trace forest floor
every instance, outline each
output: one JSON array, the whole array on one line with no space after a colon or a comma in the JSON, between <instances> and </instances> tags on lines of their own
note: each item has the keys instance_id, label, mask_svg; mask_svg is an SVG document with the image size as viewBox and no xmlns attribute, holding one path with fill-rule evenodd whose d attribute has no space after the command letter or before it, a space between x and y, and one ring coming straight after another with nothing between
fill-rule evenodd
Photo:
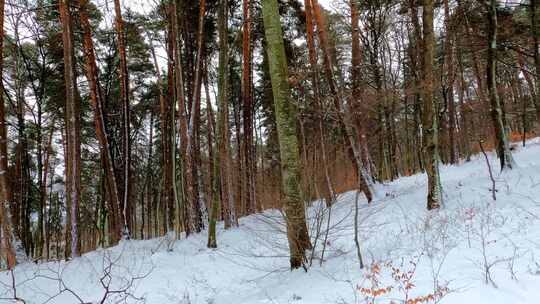
<instances>
[{"instance_id":1,"label":"forest floor","mask_svg":"<svg viewBox=\"0 0 540 304\"><path fill-rule=\"evenodd\" d=\"M225 231L221 225L218 230L218 250L206 249L206 233L175 241L167 237L145 241L125 241L111 249L95 251L69 262L30 263L19 265L13 273L0 273L0 303L18 303L4 298L13 297L12 278L14 278L17 296L29 303L144 303L155 304L178 303L250 304L263 303L273 304L382 303L476 303L539 303L540 295L540 139L532 139L527 144L527 148L516 147L514 154L519 168L499 175L497 158L489 153L496 180L496 202L492 197L492 186L484 157L480 155L458 166L443 166L442 171L445 203L441 211L431 212L425 211L426 177L422 174L402 178L377 187L377 199L369 207L363 195L359 196L359 235L365 268L360 270L354 240L354 192L342 194L332 209L323 263L320 258L327 225L328 210L315 201L308 211L311 235L315 237L319 218L321 231L312 260L310 251L307 258L313 263L306 273L303 269L290 272L283 221L280 212L276 210L240 219L240 228Z\"/></svg>"}]
</instances>

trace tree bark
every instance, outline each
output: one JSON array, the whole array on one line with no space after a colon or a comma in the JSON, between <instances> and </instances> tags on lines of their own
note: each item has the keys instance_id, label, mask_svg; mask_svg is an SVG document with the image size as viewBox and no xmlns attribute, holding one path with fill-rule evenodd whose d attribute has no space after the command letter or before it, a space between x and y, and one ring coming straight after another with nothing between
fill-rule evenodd
<instances>
[{"instance_id":1,"label":"tree bark","mask_svg":"<svg viewBox=\"0 0 540 304\"><path fill-rule=\"evenodd\" d=\"M450 12L448 0L444 0L444 5L445 27L446 32L445 45L445 63L447 72L446 81L446 93L448 105L448 130L450 161L451 165L457 163L458 159L457 147L455 135L456 123L456 111L454 96L455 73L454 60L454 45L453 38L454 36L452 22L450 18Z\"/></svg>"},{"instance_id":2,"label":"tree bark","mask_svg":"<svg viewBox=\"0 0 540 304\"><path fill-rule=\"evenodd\" d=\"M510 147L504 124L500 99L497 90L496 76L497 72L497 23L497 0L490 0L489 5L487 8L488 28L488 41L487 64L487 85L489 92L491 107L491 114L495 132L497 149L500 162L501 170L512 169L515 165L510 149Z\"/></svg>"},{"instance_id":3,"label":"tree bark","mask_svg":"<svg viewBox=\"0 0 540 304\"><path fill-rule=\"evenodd\" d=\"M369 202L372 202L374 192L372 178L368 175L366 170L363 166L359 149L359 145L353 128L354 124L351 116L350 109L346 106L342 91L338 90L333 70L333 67L326 30L326 23L322 14L320 5L317 0L312 0L312 6L318 31L318 35L324 56L324 63L325 73L330 90L338 116L339 121L345 133L349 148L352 152L353 162L355 166L360 187Z\"/></svg>"},{"instance_id":4,"label":"tree bark","mask_svg":"<svg viewBox=\"0 0 540 304\"><path fill-rule=\"evenodd\" d=\"M256 199L256 180L255 178L256 166L254 154L253 131L253 121L254 111L253 107L252 80L252 48L251 44L252 18L252 5L251 0L243 0L243 42L242 46L243 52L242 85L243 113L244 151L243 149L244 156L245 186L245 195L248 214L258 210Z\"/></svg>"},{"instance_id":5,"label":"tree bark","mask_svg":"<svg viewBox=\"0 0 540 304\"><path fill-rule=\"evenodd\" d=\"M78 223L78 213L80 200L81 188L80 182L81 178L80 157L80 108L79 101L76 95L77 89L74 68L73 38L72 25L69 0L60 0L60 18L62 25L62 30L64 61L64 76L66 96L66 120L67 154L68 160L67 164L69 168L67 172L68 185L66 193L70 202L70 223L71 247L70 254L73 258L78 257L80 253L78 246L79 242Z\"/></svg>"},{"instance_id":6,"label":"tree bark","mask_svg":"<svg viewBox=\"0 0 540 304\"><path fill-rule=\"evenodd\" d=\"M124 22L122 16L120 4L120 0L114 0L115 14L115 27L120 61L119 70L120 98L122 106L122 131L123 129L122 140L123 168L123 191L122 195L123 202L121 219L123 220L123 237L130 239L130 212L131 208L130 204L131 198L131 164L130 115L129 84L129 76L127 63L126 44L126 40L124 28Z\"/></svg>"},{"instance_id":7,"label":"tree bark","mask_svg":"<svg viewBox=\"0 0 540 304\"><path fill-rule=\"evenodd\" d=\"M330 176L327 160L326 143L323 123L324 123L323 119L324 113L322 113L323 109L320 96L320 80L317 61L318 56L315 47L314 33L313 16L311 0L304 0L304 3L306 15L306 27L308 51L311 71L310 71L313 89L315 104L320 113L318 113L318 134L317 138L319 142L319 147L321 150L321 155L322 165L324 173L327 192L330 198L327 202L327 205L330 206L335 198L335 191Z\"/></svg>"},{"instance_id":8,"label":"tree bark","mask_svg":"<svg viewBox=\"0 0 540 304\"><path fill-rule=\"evenodd\" d=\"M284 202L283 206L285 213L287 225L287 233L289 245L291 269L300 268L305 262L305 250L310 249L311 245L307 229L304 206L300 195L300 162L298 153L298 140L296 132L296 109L291 100L291 93L288 81L288 70L277 0L262 0L262 9L267 45L267 49L274 102L280 149Z\"/></svg>"},{"instance_id":9,"label":"tree bark","mask_svg":"<svg viewBox=\"0 0 540 304\"><path fill-rule=\"evenodd\" d=\"M216 191L219 187L217 175L218 168L217 168L215 160L216 156L214 152L214 133L215 135L214 115L210 98L209 90L209 86L206 74L205 75L206 107L207 117L207 124L208 156L209 160L208 167L209 178L208 185L208 194L207 199L210 206L210 210L208 234L208 239L207 248L217 248L216 226L219 209L219 201L216 195Z\"/></svg>"},{"instance_id":10,"label":"tree bark","mask_svg":"<svg viewBox=\"0 0 540 304\"><path fill-rule=\"evenodd\" d=\"M13 269L17 263L15 251L14 247L15 237L13 230L10 213L10 202L12 197L10 184L8 178L8 163L7 144L8 140L7 135L7 129L4 94L4 86L0 84L0 217L2 233L1 232L0 247L1 251L5 253L6 262L8 269ZM4 7L5 5L4 0L0 0L0 75L3 75L4 24Z\"/></svg>"},{"instance_id":11,"label":"tree bark","mask_svg":"<svg viewBox=\"0 0 540 304\"><path fill-rule=\"evenodd\" d=\"M229 119L228 90L229 82L228 55L229 57L228 48L228 0L220 0L218 15L219 49L218 86L218 137L219 155L218 160L220 169L221 203L224 215L225 227L237 226L237 222L236 213L232 190L232 175L231 168Z\"/></svg>"},{"instance_id":12,"label":"tree bark","mask_svg":"<svg viewBox=\"0 0 540 304\"><path fill-rule=\"evenodd\" d=\"M192 181L193 172L192 145L188 132L187 107L186 109L183 78L181 54L181 42L179 32L180 23L178 19L178 0L172 0L171 5L172 40L174 45L175 88L176 97L178 106L180 141L180 153L183 167L184 185L184 192L182 198L182 215L184 228L187 236L196 230L195 223L191 220L196 217L194 214L195 210L188 205L194 200L194 187Z\"/></svg>"},{"instance_id":13,"label":"tree bark","mask_svg":"<svg viewBox=\"0 0 540 304\"><path fill-rule=\"evenodd\" d=\"M114 165L112 159L112 149L109 140L109 136L105 119L102 91L99 82L99 70L97 66L90 24L87 10L88 0L82 0L80 6L79 14L81 26L83 33L83 45L86 64L85 69L90 88L90 99L94 114L94 119L96 134L100 147L100 151L105 177L107 187L108 201L111 208L111 217L115 226L108 228L112 230L110 243L116 244L122 236L120 219L121 219L120 213L121 205L116 174L114 170Z\"/></svg>"},{"instance_id":14,"label":"tree bark","mask_svg":"<svg viewBox=\"0 0 540 304\"><path fill-rule=\"evenodd\" d=\"M199 193L199 169L201 161L200 158L200 126L201 104L201 90L202 78L204 43L204 30L205 24L204 24L206 9L206 0L200 0L199 5L198 33L197 38L197 50L195 68L195 74L194 85L195 89L194 94L194 99L192 104L189 127L193 150L193 171L192 176L188 177L192 179L193 189L193 201L190 202L191 207L194 211L193 215L196 217L191 220L194 222L195 232L201 232L204 227L204 224L202 220L204 207L200 200Z\"/></svg>"},{"instance_id":15,"label":"tree bark","mask_svg":"<svg viewBox=\"0 0 540 304\"><path fill-rule=\"evenodd\" d=\"M438 131L439 130L437 105L433 95L434 69L434 32L433 17L434 9L432 0L424 0L423 5L423 20L422 24L423 28L423 66L423 113L424 153L425 165L428 178L427 210L438 209L442 203L442 188L440 180L439 164L440 160L439 152Z\"/></svg>"}]
</instances>

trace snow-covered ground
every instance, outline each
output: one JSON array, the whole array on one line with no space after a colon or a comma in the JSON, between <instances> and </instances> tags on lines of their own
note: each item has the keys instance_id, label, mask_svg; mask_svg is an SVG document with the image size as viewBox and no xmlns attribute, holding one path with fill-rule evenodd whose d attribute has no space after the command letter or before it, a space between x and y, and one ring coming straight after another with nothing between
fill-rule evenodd
<instances>
[{"instance_id":1,"label":"snow-covered ground","mask_svg":"<svg viewBox=\"0 0 540 304\"><path fill-rule=\"evenodd\" d=\"M14 272L17 296L29 303L103 303L136 303L162 304L167 303L213 303L217 304L296 303L300 304L355 303L432 303L436 300L447 304L462 303L540 303L540 139L530 140L526 149L518 147L514 157L520 168L499 175L496 157L490 154L490 161L496 172L496 201L492 200L491 185L485 160L481 155L459 166L444 166L442 172L445 201L444 208L437 212L427 212L425 207L426 177L422 174L403 178L388 184L378 186L378 197L369 207L363 197L359 198L360 239L365 268L360 270L354 242L354 192L342 194L332 210L322 266L320 257L327 224L328 210L321 207L320 201L313 203L308 212L313 238L316 234L318 214L323 213L319 239L308 270L289 271L284 225L278 210L241 219L239 228L228 230L218 229L218 250L206 249L206 233L174 242L167 238L144 241L127 241L112 249L95 251L68 263L62 262L19 265ZM3 298L13 297L11 273L0 273L0 303L17 303Z\"/></svg>"}]
</instances>

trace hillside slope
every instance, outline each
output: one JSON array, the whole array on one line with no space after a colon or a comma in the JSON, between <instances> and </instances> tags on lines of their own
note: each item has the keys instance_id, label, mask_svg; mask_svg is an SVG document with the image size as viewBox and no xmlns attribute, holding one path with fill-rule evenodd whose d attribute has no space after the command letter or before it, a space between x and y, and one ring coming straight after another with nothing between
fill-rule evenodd
<instances>
[{"instance_id":1,"label":"hillside slope","mask_svg":"<svg viewBox=\"0 0 540 304\"><path fill-rule=\"evenodd\" d=\"M17 303L12 298L15 285L16 296L30 303L147 303L151 304L176 303L254 304L259 303L363 303L416 302L438 300L445 304L464 303L540 303L540 139L528 141L528 147L514 152L519 169L499 175L493 154L490 160L496 172L496 201L492 200L491 185L484 157L478 156L468 163L453 167L446 166L442 169L445 203L443 210L429 213L425 209L425 175L405 177L388 184L378 186L378 198L369 206L361 195L358 203L360 207L360 237L365 269L360 270L353 238L354 192L342 194L332 210L322 267L320 258L327 225L328 210L315 201L308 212L313 237L322 212L321 232L309 271L289 271L284 225L278 210L241 219L239 228L226 231L219 227L217 250L206 249L206 233L175 242L167 238L144 241L127 241L112 249L96 251L68 263L62 262L19 265L14 272L15 284L10 273L0 273L0 303Z\"/></svg>"}]
</instances>

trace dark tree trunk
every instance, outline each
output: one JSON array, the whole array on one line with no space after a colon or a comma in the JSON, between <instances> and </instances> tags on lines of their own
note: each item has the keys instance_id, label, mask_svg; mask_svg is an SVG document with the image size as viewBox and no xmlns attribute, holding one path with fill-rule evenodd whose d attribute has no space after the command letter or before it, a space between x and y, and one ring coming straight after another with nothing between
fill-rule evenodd
<instances>
[{"instance_id":1,"label":"dark tree trunk","mask_svg":"<svg viewBox=\"0 0 540 304\"><path fill-rule=\"evenodd\" d=\"M66 192L70 205L70 225L71 245L70 254L73 258L80 256L79 239L78 214L80 200L81 188L80 182L81 178L80 139L80 109L79 100L77 94L73 45L73 38L71 14L69 4L69 0L60 0L60 18L62 25L63 51L64 53L64 76L66 96L66 131L67 143L66 147L67 153L67 187Z\"/></svg>"}]
</instances>

